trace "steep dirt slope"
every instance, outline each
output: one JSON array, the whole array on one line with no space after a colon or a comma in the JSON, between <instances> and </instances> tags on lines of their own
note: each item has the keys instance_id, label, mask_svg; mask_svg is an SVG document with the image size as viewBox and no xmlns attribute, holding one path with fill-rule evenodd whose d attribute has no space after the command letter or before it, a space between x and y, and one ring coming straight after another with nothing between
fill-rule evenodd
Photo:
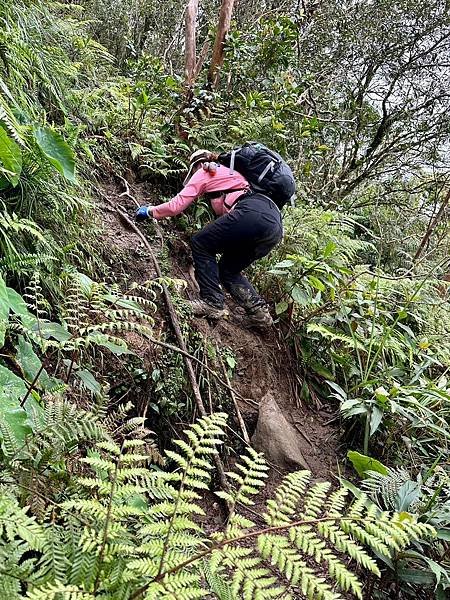
<instances>
[{"instance_id":1,"label":"steep dirt slope","mask_svg":"<svg viewBox=\"0 0 450 600\"><path fill-rule=\"evenodd\" d=\"M299 402L297 391L298 384L292 357L276 326L263 333L247 328L244 313L229 300L230 317L217 323L210 323L204 319L193 319L191 325L210 341L221 347L230 347L238 362L231 386L244 398L250 398L258 404L268 392L273 395L286 419L295 427L298 433L297 441L301 447L303 455L316 478L328 478L337 471L336 465L339 453L338 431L330 423L334 411L333 407L309 407ZM120 255L120 264L114 268L128 274L131 280L142 282L157 277L148 252L137 235L128 228L111 206L120 206L132 217L135 210L135 203L148 199L149 194L143 185L132 185L124 196L123 187L111 184L103 187L102 197L98 200L105 210L103 243ZM156 255L160 257L165 244L164 261L169 256L171 277L186 279L187 283L186 296L193 299L197 294L195 283L192 279L192 268L187 238L179 232L168 243L156 235L150 242ZM144 359L144 363L158 351L154 345L143 343L142 338L131 336L128 341L134 351ZM254 432L258 416L258 409L253 405L238 400L250 435ZM170 324L162 315L157 321L155 336L170 328ZM174 223L165 222L162 231L174 228ZM160 312L163 316L165 311L163 305Z\"/></svg>"}]
</instances>

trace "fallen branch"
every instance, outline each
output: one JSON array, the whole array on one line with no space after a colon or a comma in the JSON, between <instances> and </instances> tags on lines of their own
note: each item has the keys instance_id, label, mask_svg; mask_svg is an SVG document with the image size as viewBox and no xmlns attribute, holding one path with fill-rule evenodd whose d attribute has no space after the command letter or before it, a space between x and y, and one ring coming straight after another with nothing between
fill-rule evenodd
<instances>
[{"instance_id":1,"label":"fallen branch","mask_svg":"<svg viewBox=\"0 0 450 600\"><path fill-rule=\"evenodd\" d=\"M131 195L129 185L127 180L123 177L119 175L118 174L118 178L122 181L125 188L125 191L118 195L121 197L125 196L131 199L135 204L138 208L140 205L139 203L133 195Z\"/></svg>"},{"instance_id":2,"label":"fallen branch","mask_svg":"<svg viewBox=\"0 0 450 600\"><path fill-rule=\"evenodd\" d=\"M176 312L168 289L163 281L161 284L172 326L179 345L179 349L184 356L186 368L199 412L202 417L207 415L195 375L191 360L191 355L189 355L181 330ZM163 275L158 261L148 240L123 211L115 207L117 213L128 226L132 230L138 235L149 252L154 265L155 270L159 278L163 279ZM221 487L225 490L229 490L222 461L219 455L215 453L214 460L218 474ZM108 203L112 203L108 198Z\"/></svg>"}]
</instances>

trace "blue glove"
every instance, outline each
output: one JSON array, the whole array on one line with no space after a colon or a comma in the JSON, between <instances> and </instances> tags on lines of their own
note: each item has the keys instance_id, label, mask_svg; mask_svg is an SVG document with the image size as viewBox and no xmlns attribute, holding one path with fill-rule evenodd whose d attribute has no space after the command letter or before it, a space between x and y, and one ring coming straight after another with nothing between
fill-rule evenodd
<instances>
[{"instance_id":1,"label":"blue glove","mask_svg":"<svg viewBox=\"0 0 450 600\"><path fill-rule=\"evenodd\" d=\"M135 220L138 221L143 221L151 217L152 216L151 209L153 207L147 206L142 206L137 209L137 210L135 214Z\"/></svg>"}]
</instances>

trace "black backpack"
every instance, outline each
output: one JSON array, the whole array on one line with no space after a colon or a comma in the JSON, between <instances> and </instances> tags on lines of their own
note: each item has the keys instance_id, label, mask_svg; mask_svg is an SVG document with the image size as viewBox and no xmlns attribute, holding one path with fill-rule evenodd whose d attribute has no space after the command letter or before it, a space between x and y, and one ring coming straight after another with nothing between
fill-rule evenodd
<instances>
[{"instance_id":1,"label":"black backpack","mask_svg":"<svg viewBox=\"0 0 450 600\"><path fill-rule=\"evenodd\" d=\"M270 198L281 209L284 205L293 200L296 190L296 186L293 174L290 168L281 156L260 143L254 142L249 142L231 151L220 154L218 158L219 163L236 171L246 178L254 192L260 192Z\"/></svg>"}]
</instances>

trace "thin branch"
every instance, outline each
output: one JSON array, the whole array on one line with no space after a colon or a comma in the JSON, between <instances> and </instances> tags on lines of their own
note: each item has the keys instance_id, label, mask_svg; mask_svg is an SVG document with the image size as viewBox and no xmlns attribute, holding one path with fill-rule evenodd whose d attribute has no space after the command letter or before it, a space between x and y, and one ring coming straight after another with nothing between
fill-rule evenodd
<instances>
[{"instance_id":1,"label":"thin branch","mask_svg":"<svg viewBox=\"0 0 450 600\"><path fill-rule=\"evenodd\" d=\"M416 262L420 257L426 245L432 234L442 217L449 203L450 199L450 188L442 202L438 212L434 218L430 223L425 233L414 256L413 261Z\"/></svg>"},{"instance_id":2,"label":"thin branch","mask_svg":"<svg viewBox=\"0 0 450 600\"><path fill-rule=\"evenodd\" d=\"M20 407L24 406L26 401L35 387L36 384L40 376L44 369L44 365L42 363L36 374L26 393L24 397L21 401L20 403Z\"/></svg>"},{"instance_id":3,"label":"thin branch","mask_svg":"<svg viewBox=\"0 0 450 600\"><path fill-rule=\"evenodd\" d=\"M136 198L130 193L130 189L128 181L123 177L118 175L118 178L122 181L124 188L125 186L125 191L118 195L121 197L125 196L131 199L135 204L138 208L140 205Z\"/></svg>"},{"instance_id":4,"label":"thin branch","mask_svg":"<svg viewBox=\"0 0 450 600\"><path fill-rule=\"evenodd\" d=\"M174 307L169 291L165 283L162 283L162 287L164 296L174 332L183 354L188 375L194 395L198 410L201 416L207 415L193 368L191 358L188 354L187 348L180 326L177 314ZM156 272L159 278L163 279L163 275L158 261L148 240L124 212L115 207L116 212L132 231L134 231L142 241L149 252ZM222 461L219 454L215 454L214 459L219 478L220 484L223 489L227 490L228 486ZM113 206L113 204L105 195L105 199Z\"/></svg>"}]
</instances>

